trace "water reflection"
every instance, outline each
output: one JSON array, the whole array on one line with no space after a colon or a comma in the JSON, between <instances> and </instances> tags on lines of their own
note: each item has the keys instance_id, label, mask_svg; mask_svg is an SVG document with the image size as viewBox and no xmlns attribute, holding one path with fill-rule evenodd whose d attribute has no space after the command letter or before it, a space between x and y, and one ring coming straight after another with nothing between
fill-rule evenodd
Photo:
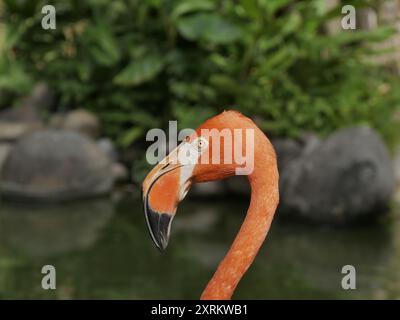
<instances>
[{"instance_id":1,"label":"water reflection","mask_svg":"<svg viewBox=\"0 0 400 320\"><path fill-rule=\"evenodd\" d=\"M154 248L146 229L139 195L133 195L122 199L115 204L110 200L97 200L54 207L24 207L2 204L0 210L0 298L63 298L174 299L197 298L231 243L241 224L248 203L237 201L220 202L214 201L206 202L187 199L182 204L173 225L170 245L162 255ZM259 299L282 298L296 299L307 298L400 298L400 279L398 270L400 266L400 222L393 219L376 225L354 228L332 229L294 223L275 221L271 232L258 257L238 288L235 298L254 298ZM57 290L50 292L40 289L41 267L45 264L53 264L57 269ZM357 291L343 291L340 285L342 277L340 270L344 264L353 264L357 269Z\"/></svg>"},{"instance_id":2,"label":"water reflection","mask_svg":"<svg viewBox=\"0 0 400 320\"><path fill-rule=\"evenodd\" d=\"M85 249L94 244L102 227L107 224L113 213L113 206L111 202L107 200L93 200L89 201L67 204L43 206L35 206L29 207L25 205L21 205L2 203L0 208L1 228L1 234L2 244L10 251L17 252L33 256L48 256L65 253L72 250Z\"/></svg>"},{"instance_id":3,"label":"water reflection","mask_svg":"<svg viewBox=\"0 0 400 320\"><path fill-rule=\"evenodd\" d=\"M384 290L385 271L394 253L393 243L390 230L386 225L374 226L365 226L357 228L330 229L318 228L314 226L304 226L281 224L277 223L273 228L270 238L264 247L262 257L257 261L255 267L260 271L250 275L254 284L258 274L264 273L263 277L268 285L263 289L259 289L260 294L278 298L306 299L325 298L378 298L378 292ZM346 291L341 289L341 281L343 276L340 271L344 265L354 265L357 271L357 290ZM249 297L245 289L242 297Z\"/></svg>"}]
</instances>

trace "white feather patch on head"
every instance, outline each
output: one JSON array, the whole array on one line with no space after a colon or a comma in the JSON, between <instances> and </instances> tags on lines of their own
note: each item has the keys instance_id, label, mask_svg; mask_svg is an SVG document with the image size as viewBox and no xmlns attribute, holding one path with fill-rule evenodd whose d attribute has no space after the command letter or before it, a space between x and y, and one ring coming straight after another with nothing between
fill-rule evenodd
<instances>
[{"instance_id":1,"label":"white feather patch on head","mask_svg":"<svg viewBox=\"0 0 400 320\"><path fill-rule=\"evenodd\" d=\"M207 149L208 145L208 141L201 136L190 143L184 141L178 148L178 162L182 165L181 169L180 178L180 191L181 189L180 197L181 201L186 195L189 189L191 183L190 179L193 173L193 171L199 159L203 152ZM201 147L199 147L199 142L201 142Z\"/></svg>"}]
</instances>

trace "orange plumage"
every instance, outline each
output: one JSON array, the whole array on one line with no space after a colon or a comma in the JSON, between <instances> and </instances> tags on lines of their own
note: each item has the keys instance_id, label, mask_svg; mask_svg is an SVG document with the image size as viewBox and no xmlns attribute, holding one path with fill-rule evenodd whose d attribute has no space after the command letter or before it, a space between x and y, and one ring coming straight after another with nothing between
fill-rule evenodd
<instances>
[{"instance_id":1,"label":"orange plumage","mask_svg":"<svg viewBox=\"0 0 400 320\"><path fill-rule=\"evenodd\" d=\"M224 163L225 152L233 152L237 141L228 138L229 134L216 145L212 140L218 138L217 133L225 130L225 133L250 129L255 134L251 146L254 150L254 169L247 175L251 188L251 201L246 217L230 249L219 265L215 273L202 294L200 299L230 299L243 275L251 265L269 230L279 199L278 181L279 177L275 152L269 140L252 120L235 111L226 111L206 121L196 129L196 133L191 136L185 143L194 143L202 134L203 129L215 130L207 138L207 149L201 155L209 160L191 165L183 165L178 162L167 165L157 165L143 181L143 195L146 217L151 235L156 244L160 249L164 249L167 245L171 223L176 211L176 206L192 183L220 180L235 175L238 163ZM220 162L214 164L212 158L213 152L218 152L221 160ZM247 140L243 139L241 153L245 154L248 149ZM230 137L236 137L233 133Z\"/></svg>"}]
</instances>

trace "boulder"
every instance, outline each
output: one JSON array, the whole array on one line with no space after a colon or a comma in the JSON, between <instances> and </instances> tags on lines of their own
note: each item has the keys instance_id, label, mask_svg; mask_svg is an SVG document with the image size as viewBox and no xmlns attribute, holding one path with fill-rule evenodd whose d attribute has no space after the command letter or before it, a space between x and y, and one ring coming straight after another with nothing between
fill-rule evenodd
<instances>
[{"instance_id":1,"label":"boulder","mask_svg":"<svg viewBox=\"0 0 400 320\"><path fill-rule=\"evenodd\" d=\"M18 103L13 108L5 109L0 112L0 122L25 123L38 125L42 122L41 121L40 114L42 110L46 110L51 108L54 102L54 96L47 85L43 83L40 83L35 86L30 94L20 99Z\"/></svg>"},{"instance_id":2,"label":"boulder","mask_svg":"<svg viewBox=\"0 0 400 320\"><path fill-rule=\"evenodd\" d=\"M117 149L115 145L110 138L100 138L96 143L98 147L108 158L112 163L112 167L111 169L114 176L116 182L125 182L129 181L129 171L126 166L122 163L117 161L119 158Z\"/></svg>"},{"instance_id":3,"label":"boulder","mask_svg":"<svg viewBox=\"0 0 400 320\"><path fill-rule=\"evenodd\" d=\"M95 196L107 193L111 190L114 180L111 163L107 156L100 150L96 144L86 137L76 132L44 130L35 132L20 139L12 149L4 163L0 181L0 192L5 197L21 200L51 201L49 202L68 200L85 197Z\"/></svg>"},{"instance_id":4,"label":"boulder","mask_svg":"<svg viewBox=\"0 0 400 320\"><path fill-rule=\"evenodd\" d=\"M400 185L400 147L399 145L396 149L394 157L394 164L395 176L397 184Z\"/></svg>"},{"instance_id":5,"label":"boulder","mask_svg":"<svg viewBox=\"0 0 400 320\"><path fill-rule=\"evenodd\" d=\"M280 138L270 139L275 149L277 156L279 171L282 172L288 167L291 162L297 159L302 155L312 150L321 143L321 140L317 137L311 134L305 134L297 140L286 138ZM231 195L249 197L251 193L250 185L246 176L236 176L223 181L227 192Z\"/></svg>"},{"instance_id":6,"label":"boulder","mask_svg":"<svg viewBox=\"0 0 400 320\"><path fill-rule=\"evenodd\" d=\"M25 104L14 106L0 111L0 123L20 123L37 124L41 123L37 110L35 106L23 103Z\"/></svg>"},{"instance_id":7,"label":"boulder","mask_svg":"<svg viewBox=\"0 0 400 320\"><path fill-rule=\"evenodd\" d=\"M0 111L0 142L13 142L19 139L26 134L42 127L42 122L40 114L43 110L50 108L54 100L51 92L47 85L43 83L40 83L35 86L30 94L20 99L14 108L8 108Z\"/></svg>"},{"instance_id":8,"label":"boulder","mask_svg":"<svg viewBox=\"0 0 400 320\"><path fill-rule=\"evenodd\" d=\"M396 183L395 200L399 205L400 203L400 146L398 146L395 152L394 157L394 166Z\"/></svg>"},{"instance_id":9,"label":"boulder","mask_svg":"<svg viewBox=\"0 0 400 320\"><path fill-rule=\"evenodd\" d=\"M28 133L36 130L40 128L40 124L31 124L20 122L6 122L0 121L0 142L14 142L21 138L24 135Z\"/></svg>"},{"instance_id":10,"label":"boulder","mask_svg":"<svg viewBox=\"0 0 400 320\"><path fill-rule=\"evenodd\" d=\"M299 157L303 149L303 147L301 143L295 140L291 139L286 139L281 138L277 139L270 140L273 145L275 149L277 155L278 165L279 169L286 167L291 161Z\"/></svg>"},{"instance_id":11,"label":"boulder","mask_svg":"<svg viewBox=\"0 0 400 320\"><path fill-rule=\"evenodd\" d=\"M394 175L392 163L387 149L384 143L375 131L366 127L354 127L337 131L325 140L318 143L313 143L313 147L305 148L300 155L286 166L280 170L280 190L281 194L280 211L296 217L300 217L316 222L343 223L366 217L372 213L379 214L389 201L394 189Z\"/></svg>"},{"instance_id":12,"label":"boulder","mask_svg":"<svg viewBox=\"0 0 400 320\"><path fill-rule=\"evenodd\" d=\"M65 114L60 112L59 113L55 113L51 115L50 116L47 123L47 126L52 129L60 129L62 128L65 117Z\"/></svg>"},{"instance_id":13,"label":"boulder","mask_svg":"<svg viewBox=\"0 0 400 320\"><path fill-rule=\"evenodd\" d=\"M118 153L116 148L114 144L111 139L107 138L102 138L97 141L98 148L103 151L111 161L115 162L118 161Z\"/></svg>"},{"instance_id":14,"label":"boulder","mask_svg":"<svg viewBox=\"0 0 400 320\"><path fill-rule=\"evenodd\" d=\"M116 182L127 182L129 179L129 174L128 170L123 164L116 162L112 164L111 169L112 174Z\"/></svg>"},{"instance_id":15,"label":"boulder","mask_svg":"<svg viewBox=\"0 0 400 320\"><path fill-rule=\"evenodd\" d=\"M6 143L0 143L0 171L2 167L9 154L11 149L12 149L12 144Z\"/></svg>"},{"instance_id":16,"label":"boulder","mask_svg":"<svg viewBox=\"0 0 400 320\"><path fill-rule=\"evenodd\" d=\"M46 83L41 82L35 85L30 95L23 98L20 102L20 106L29 106L34 107L39 110L48 110L52 108L54 104L55 100L54 94Z\"/></svg>"},{"instance_id":17,"label":"boulder","mask_svg":"<svg viewBox=\"0 0 400 320\"><path fill-rule=\"evenodd\" d=\"M70 112L66 115L64 119L61 127L66 130L70 130L78 132L86 135L91 138L95 139L99 135L100 129L100 124L98 118L92 113L86 110L79 109Z\"/></svg>"}]
</instances>

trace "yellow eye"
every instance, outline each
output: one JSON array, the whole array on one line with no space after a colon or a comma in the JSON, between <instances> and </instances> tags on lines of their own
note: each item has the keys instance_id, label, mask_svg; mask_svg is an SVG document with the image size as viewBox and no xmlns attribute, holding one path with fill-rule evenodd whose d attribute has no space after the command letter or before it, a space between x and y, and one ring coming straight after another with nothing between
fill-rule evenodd
<instances>
[{"instance_id":1,"label":"yellow eye","mask_svg":"<svg viewBox=\"0 0 400 320\"><path fill-rule=\"evenodd\" d=\"M203 139L199 139L197 142L197 146L199 150L200 150L205 147L207 143L206 140Z\"/></svg>"}]
</instances>

